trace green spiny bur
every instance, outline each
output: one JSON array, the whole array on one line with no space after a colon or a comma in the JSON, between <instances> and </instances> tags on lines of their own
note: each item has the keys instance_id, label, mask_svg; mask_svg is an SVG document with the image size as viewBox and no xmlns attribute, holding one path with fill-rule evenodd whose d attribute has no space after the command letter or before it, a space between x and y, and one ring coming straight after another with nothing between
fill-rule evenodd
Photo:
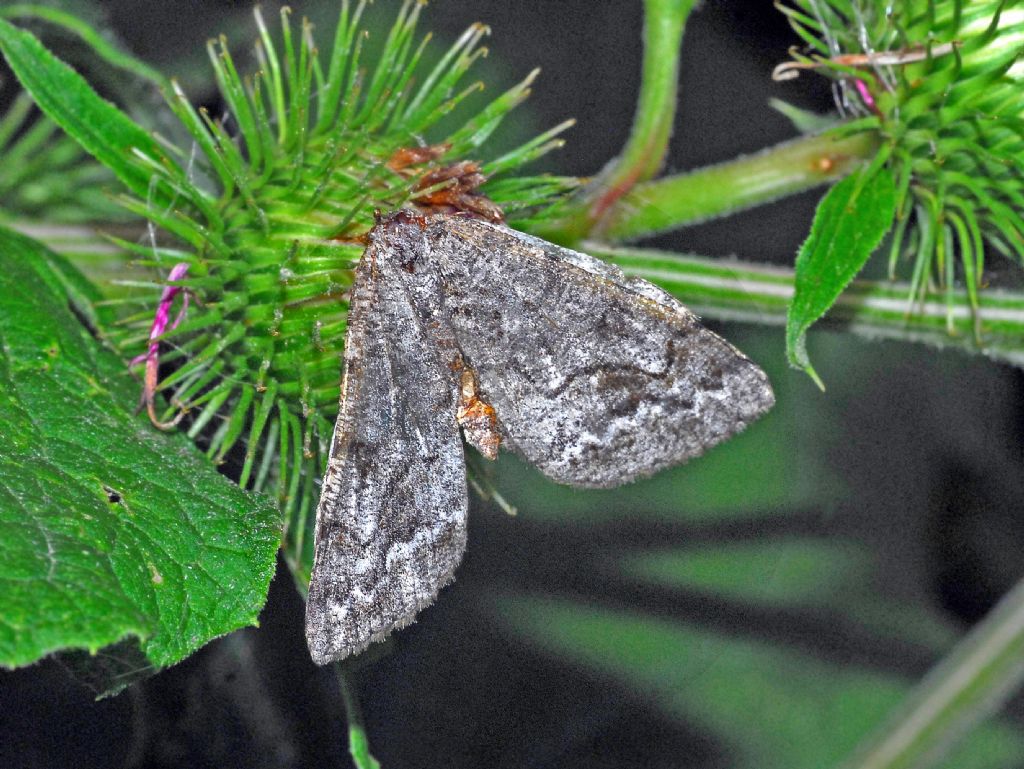
<instances>
[{"instance_id":1,"label":"green spiny bur","mask_svg":"<svg viewBox=\"0 0 1024 769\"><path fill-rule=\"evenodd\" d=\"M1024 162L1024 92L1021 88L1021 54L1024 49L1024 16L1015 4L988 0L912 0L895 4L878 0L852 5L841 0L796 0L785 11L807 50L794 56L802 66L813 67L836 79L842 105L852 120L833 130L840 133L876 132L884 142L897 184L897 220L890 251L890 273L894 275L903 257L912 259L909 309L934 289L944 293L951 307L956 281L955 261L976 312L984 265L983 244L1024 263L1024 197L1020 192Z\"/></svg>"},{"instance_id":2,"label":"green spiny bur","mask_svg":"<svg viewBox=\"0 0 1024 769\"><path fill-rule=\"evenodd\" d=\"M195 110L177 84L166 99L194 142L191 148L142 147L130 158L136 172L151 178L144 196L136 185L122 203L189 246L183 250L146 248L139 254L162 274L181 261L190 267L179 284L194 301L185 320L161 336L165 366L158 388L169 403L159 416L165 421L183 409L190 417L189 432L217 462L237 457L242 485L274 491L289 521L285 549L301 583L309 563L307 527L327 453L337 403L347 308L346 293L375 211L413 205L452 182L423 186L427 171L485 154L485 143L507 114L527 97L535 72L473 114L463 103L481 84L464 85L464 77L483 50L484 25L472 25L431 68L423 64L427 40L415 36L422 3L404 2L374 63L365 61L360 20L366 3L342 6L330 56L323 59L307 21L296 27L285 9L277 37L257 10L259 71L240 73L224 38L209 43L210 58L225 107L224 118ZM527 228L576 185L572 178L512 176L518 167L563 144L556 136L567 122L478 167L489 180L479 189L520 226ZM150 295L150 313L140 313L116 340L129 358L144 350L155 296ZM427 136L437 148L428 163L395 164L396 153L423 146ZM434 127L443 116L448 126L461 107L467 119L443 136Z\"/></svg>"}]
</instances>

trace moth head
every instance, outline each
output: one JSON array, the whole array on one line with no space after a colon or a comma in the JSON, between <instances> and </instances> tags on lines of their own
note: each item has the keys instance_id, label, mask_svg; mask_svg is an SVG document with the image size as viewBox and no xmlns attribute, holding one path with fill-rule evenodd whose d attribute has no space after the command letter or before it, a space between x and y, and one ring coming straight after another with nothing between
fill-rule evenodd
<instances>
[{"instance_id":1,"label":"moth head","mask_svg":"<svg viewBox=\"0 0 1024 769\"><path fill-rule=\"evenodd\" d=\"M378 253L385 252L407 272L414 272L417 262L422 258L424 251L423 243L428 223L426 217L412 210L400 209L382 216L376 214L377 221L370 235L370 241L379 248Z\"/></svg>"}]
</instances>

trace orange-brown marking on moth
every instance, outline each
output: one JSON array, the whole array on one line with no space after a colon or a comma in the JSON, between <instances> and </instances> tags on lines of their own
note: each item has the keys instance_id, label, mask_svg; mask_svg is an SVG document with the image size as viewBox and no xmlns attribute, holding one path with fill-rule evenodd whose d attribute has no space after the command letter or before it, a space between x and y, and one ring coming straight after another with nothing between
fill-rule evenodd
<instances>
[{"instance_id":1,"label":"orange-brown marking on moth","mask_svg":"<svg viewBox=\"0 0 1024 769\"><path fill-rule=\"evenodd\" d=\"M475 376L471 370L463 368L460 377L460 396L456 419L463 431L467 441L481 452L486 458L493 460L497 459L501 438L497 428L496 412L490 405L478 397Z\"/></svg>"}]
</instances>

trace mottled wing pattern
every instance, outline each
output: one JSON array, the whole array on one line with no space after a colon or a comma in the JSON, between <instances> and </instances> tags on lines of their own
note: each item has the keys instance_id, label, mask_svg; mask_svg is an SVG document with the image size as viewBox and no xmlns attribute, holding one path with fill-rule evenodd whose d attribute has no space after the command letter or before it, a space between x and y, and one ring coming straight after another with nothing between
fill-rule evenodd
<instances>
[{"instance_id":1,"label":"mottled wing pattern","mask_svg":"<svg viewBox=\"0 0 1024 769\"><path fill-rule=\"evenodd\" d=\"M492 224L450 215L429 220L426 235L430 263L440 272L445 291L445 315L466 360L479 378L481 396L493 406L506 444L557 482L586 487L612 487L693 457L740 430L770 408L775 399L764 372L722 338L702 327L691 312L659 289L588 257Z\"/></svg>"},{"instance_id":2,"label":"mottled wing pattern","mask_svg":"<svg viewBox=\"0 0 1024 769\"><path fill-rule=\"evenodd\" d=\"M314 563L307 604L306 633L313 661L322 664L354 653L411 621L419 610L433 602L440 588L451 579L465 549L467 498L463 449L455 419L457 384L401 283L394 260L376 244L369 245L359 265L352 297L346 346L346 369L339 415L317 514Z\"/></svg>"},{"instance_id":3,"label":"mottled wing pattern","mask_svg":"<svg viewBox=\"0 0 1024 769\"><path fill-rule=\"evenodd\" d=\"M586 256L498 226L458 216L423 217L400 211L381 220L358 267L350 311L341 406L317 515L315 558L307 608L307 636L314 661L321 664L351 654L409 622L451 578L465 548L467 498L459 419L485 449L496 428L504 443L556 481L578 486L611 487L686 460L743 428L773 405L774 396L763 372L728 343L701 326L690 312L660 289Z\"/></svg>"}]
</instances>

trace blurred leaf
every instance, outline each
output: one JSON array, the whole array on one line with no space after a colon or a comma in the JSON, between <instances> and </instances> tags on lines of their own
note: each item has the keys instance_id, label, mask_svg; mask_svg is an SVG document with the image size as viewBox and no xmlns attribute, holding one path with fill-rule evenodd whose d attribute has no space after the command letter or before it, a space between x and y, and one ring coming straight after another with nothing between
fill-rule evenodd
<instances>
[{"instance_id":1,"label":"blurred leaf","mask_svg":"<svg viewBox=\"0 0 1024 769\"><path fill-rule=\"evenodd\" d=\"M152 200L151 174L133 154L138 153L169 168L174 166L154 138L111 103L101 98L81 76L47 50L32 34L0 18L0 48L22 85L32 96L39 107L87 151L108 168L141 200Z\"/></svg>"},{"instance_id":2,"label":"blurred leaf","mask_svg":"<svg viewBox=\"0 0 1024 769\"><path fill-rule=\"evenodd\" d=\"M696 625L674 622L632 611L590 607L546 597L521 595L498 598L495 614L550 654L568 659L616 682L630 694L653 702L671 716L702 727L727 745L731 769L819 769L837 764L909 690L911 683L840 660L825 660L762 640L737 637ZM940 765L952 769L1003 769L1024 762L1024 737L1007 726L992 724L980 728Z\"/></svg>"},{"instance_id":3,"label":"blurred leaf","mask_svg":"<svg viewBox=\"0 0 1024 769\"><path fill-rule=\"evenodd\" d=\"M896 189L891 171L876 163L862 168L838 183L826 194L818 206L809 236L800 249L795 266L795 293L788 312L786 333L787 353L791 365L804 371L823 389L823 384L811 365L806 350L806 331L816 321L823 316L858 273L891 226L895 215Z\"/></svg>"},{"instance_id":4,"label":"blurred leaf","mask_svg":"<svg viewBox=\"0 0 1024 769\"><path fill-rule=\"evenodd\" d=\"M788 119L794 128L799 132L805 134L817 134L835 126L840 122L839 118L832 113L822 114L807 110L780 99L771 98L769 102L769 106Z\"/></svg>"},{"instance_id":5,"label":"blurred leaf","mask_svg":"<svg viewBox=\"0 0 1024 769\"><path fill-rule=\"evenodd\" d=\"M727 338L764 365L778 396L778 408L743 434L686 465L618 491L582 493L557 487L508 462L499 471L502 492L519 506L519 515L490 536L508 550L508 563L490 561L473 578L485 586L476 604L487 620L571 674L594 682L610 701L639 703L654 710L648 722L677 729L696 745L713 746L703 758L699 753L659 765L740 769L833 767L880 725L914 687L915 680L953 647L964 630L942 607L927 576L913 560L923 534L893 521L892 504L917 506L928 493L919 467L933 457L924 448L916 458L874 426L850 415L865 396L863 383L903 365L918 384L931 353L903 345L874 345L824 333L819 355L839 381L827 397L815 397L803 376L784 366L780 339L767 328L753 331L730 325ZM1024 733L1002 720L981 727L941 765L993 769L1023 765ZM953 357L944 363L964 366L939 376L938 388L970 412L973 406L943 382L980 382L981 362ZM876 466L855 467L858 453L886 458L888 484L880 479ZM853 440L846 417L870 434ZM923 402L922 413L947 413L933 401ZM878 535L879 520L899 527ZM896 399L892 410L912 420ZM905 496L893 497L892 486L902 487ZM880 550L877 537L892 543Z\"/></svg>"},{"instance_id":6,"label":"blurred leaf","mask_svg":"<svg viewBox=\"0 0 1024 769\"><path fill-rule=\"evenodd\" d=\"M169 88L170 83L160 72L118 45L111 42L85 20L61 9L43 6L30 3L10 5L0 9L0 17L13 18L20 17L40 19L65 30L81 39L102 60L137 77L141 77L162 88Z\"/></svg>"},{"instance_id":7,"label":"blurred leaf","mask_svg":"<svg viewBox=\"0 0 1024 769\"><path fill-rule=\"evenodd\" d=\"M139 385L126 375L124 364L94 340L72 312L89 298L86 285L59 257L25 237L0 228L0 349L0 494L0 666L23 666L49 653L70 647L94 651L132 635L138 638L149 662L160 667L177 662L211 639L256 621L274 568L281 527L274 504L267 498L243 492L199 456L184 436L159 433L134 413ZM67 287L76 287L71 301Z\"/></svg>"},{"instance_id":8,"label":"blurred leaf","mask_svg":"<svg viewBox=\"0 0 1024 769\"><path fill-rule=\"evenodd\" d=\"M1020 663L1024 648L1024 581L1019 583L973 628L952 651L922 679L881 728L861 745L845 766L851 769L902 769L906 767L929 767L975 729L1019 691L1024 672Z\"/></svg>"},{"instance_id":9,"label":"blurred leaf","mask_svg":"<svg viewBox=\"0 0 1024 769\"><path fill-rule=\"evenodd\" d=\"M877 567L868 553L851 542L834 536L826 540L804 536L781 535L761 541L719 542L709 548L698 547L650 548L624 553L618 561L623 577L638 579L642 584L700 593L740 605L763 607L777 606L784 611L835 612L839 606L844 620L871 631L874 638L887 638L896 643L913 643L939 652L948 647L956 638L949 625L922 607L910 605L895 606L880 595L870 580Z\"/></svg>"}]
</instances>

